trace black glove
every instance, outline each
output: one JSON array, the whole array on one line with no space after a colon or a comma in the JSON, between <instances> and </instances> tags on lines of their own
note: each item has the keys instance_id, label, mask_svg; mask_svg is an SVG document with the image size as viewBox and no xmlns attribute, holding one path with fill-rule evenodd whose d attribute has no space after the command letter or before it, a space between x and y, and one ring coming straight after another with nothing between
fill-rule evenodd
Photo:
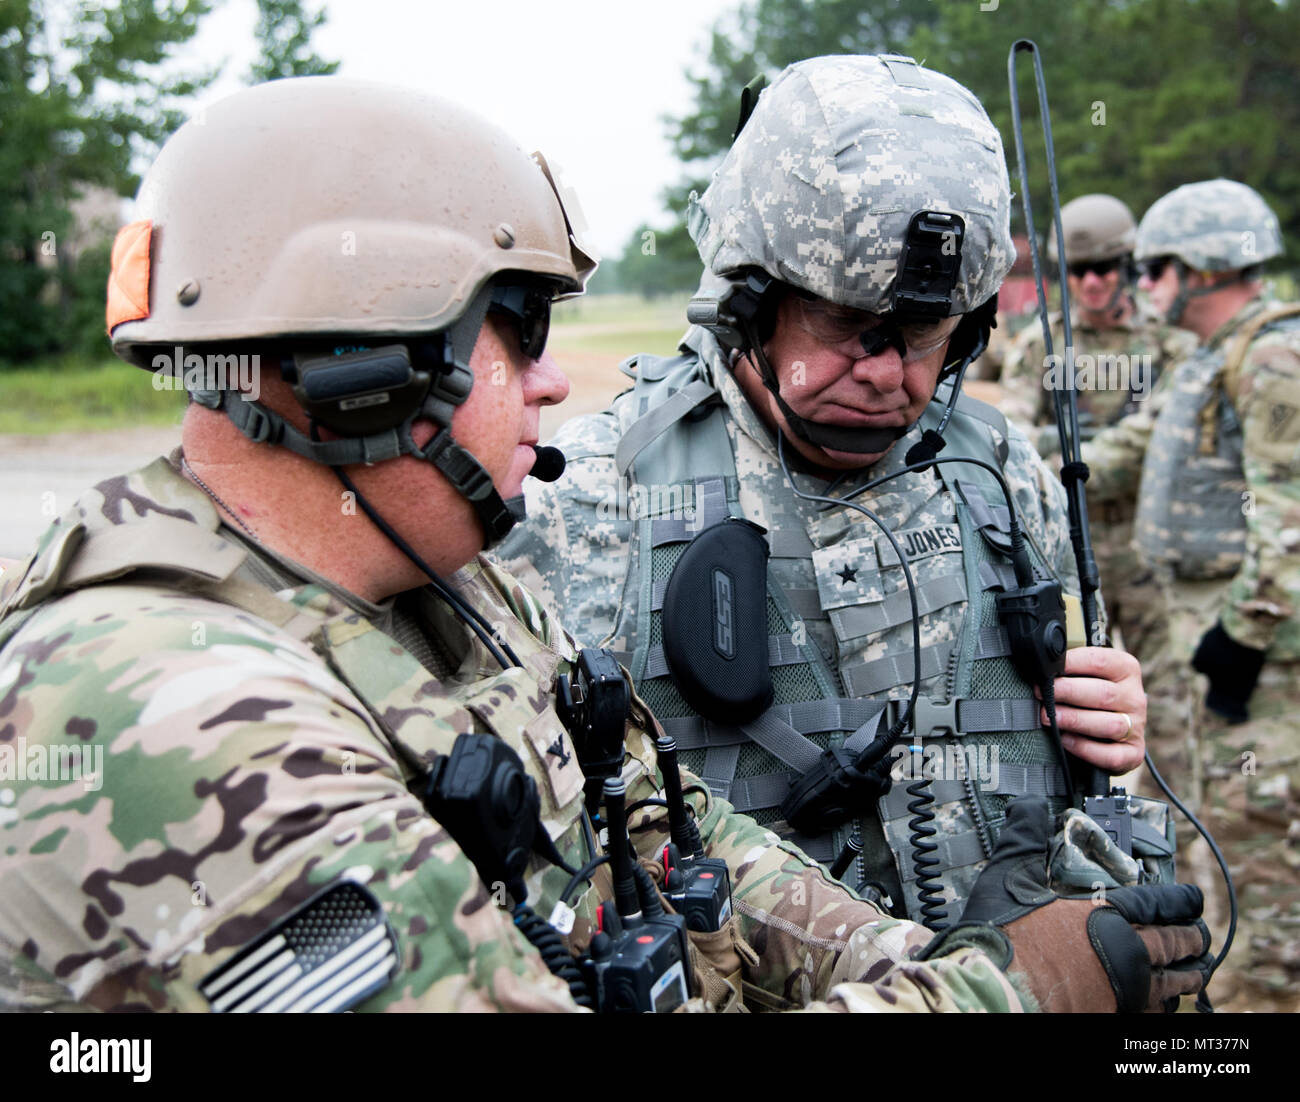
<instances>
[{"instance_id":1,"label":"black glove","mask_svg":"<svg viewBox=\"0 0 1300 1102\"><path fill-rule=\"evenodd\" d=\"M1237 643L1224 629L1220 621L1202 636L1192 660L1192 668L1208 676L1210 683L1205 702L1207 707L1232 723L1241 723L1248 719L1247 704L1256 686L1265 657L1265 652Z\"/></svg>"},{"instance_id":2,"label":"black glove","mask_svg":"<svg viewBox=\"0 0 1300 1102\"><path fill-rule=\"evenodd\" d=\"M1021 973L1044 1012L1174 1012L1180 996L1201 991L1210 976L1209 931L1201 919L1202 895L1193 885L1145 885L1107 890L1104 901L1059 897L1049 886L1048 855L1053 819L1043 797L1023 797L1009 804L1007 820L992 858L974 885L960 924L936 938L922 955L929 959L968 944L990 951L989 931L1000 927L1005 950L989 954L1003 970Z\"/></svg>"}]
</instances>

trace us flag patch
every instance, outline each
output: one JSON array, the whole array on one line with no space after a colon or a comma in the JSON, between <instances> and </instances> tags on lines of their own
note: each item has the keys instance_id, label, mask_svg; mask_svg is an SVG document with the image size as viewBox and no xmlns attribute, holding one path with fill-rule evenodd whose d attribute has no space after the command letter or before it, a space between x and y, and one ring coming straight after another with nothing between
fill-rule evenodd
<instances>
[{"instance_id":1,"label":"us flag patch","mask_svg":"<svg viewBox=\"0 0 1300 1102\"><path fill-rule=\"evenodd\" d=\"M388 984L398 967L398 943L375 896L364 887L351 881L341 881L318 893L201 981L198 987L216 1013L340 1012L356 1005Z\"/></svg>"}]
</instances>

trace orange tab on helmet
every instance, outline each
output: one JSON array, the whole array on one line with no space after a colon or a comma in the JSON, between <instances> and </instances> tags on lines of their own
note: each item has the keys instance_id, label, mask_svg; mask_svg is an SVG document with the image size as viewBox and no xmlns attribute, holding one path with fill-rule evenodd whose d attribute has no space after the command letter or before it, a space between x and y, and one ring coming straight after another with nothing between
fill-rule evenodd
<instances>
[{"instance_id":1,"label":"orange tab on helmet","mask_svg":"<svg viewBox=\"0 0 1300 1102\"><path fill-rule=\"evenodd\" d=\"M151 220L141 220L123 226L117 233L111 255L111 267L107 290L106 324L110 335L117 324L149 317L149 288Z\"/></svg>"}]
</instances>

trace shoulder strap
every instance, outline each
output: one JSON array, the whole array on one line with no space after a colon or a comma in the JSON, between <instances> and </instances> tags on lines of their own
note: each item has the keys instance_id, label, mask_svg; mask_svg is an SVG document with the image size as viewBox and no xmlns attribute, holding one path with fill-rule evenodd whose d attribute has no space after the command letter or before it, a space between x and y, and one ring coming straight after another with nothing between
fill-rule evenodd
<instances>
[{"instance_id":1,"label":"shoulder strap","mask_svg":"<svg viewBox=\"0 0 1300 1102\"><path fill-rule=\"evenodd\" d=\"M1249 346L1262 329L1280 320L1300 314L1300 303L1290 303L1267 310L1246 322L1234 335L1226 353L1223 374L1224 391L1235 406L1241 369Z\"/></svg>"},{"instance_id":2,"label":"shoulder strap","mask_svg":"<svg viewBox=\"0 0 1300 1102\"><path fill-rule=\"evenodd\" d=\"M240 608L300 638L305 638L320 624L320 618L279 597L267 589L236 575L248 554L243 548L194 522L156 513L138 521L87 531L83 524L71 525L46 547L2 611L7 614L34 608L43 601L60 593L120 579L144 570L167 578L164 582Z\"/></svg>"},{"instance_id":3,"label":"shoulder strap","mask_svg":"<svg viewBox=\"0 0 1300 1102\"><path fill-rule=\"evenodd\" d=\"M1009 454L1008 433L1008 424L1004 415L994 406L963 393L958 396L956 410L985 423L998 431L1001 441L997 448L998 465L1004 467Z\"/></svg>"}]
</instances>

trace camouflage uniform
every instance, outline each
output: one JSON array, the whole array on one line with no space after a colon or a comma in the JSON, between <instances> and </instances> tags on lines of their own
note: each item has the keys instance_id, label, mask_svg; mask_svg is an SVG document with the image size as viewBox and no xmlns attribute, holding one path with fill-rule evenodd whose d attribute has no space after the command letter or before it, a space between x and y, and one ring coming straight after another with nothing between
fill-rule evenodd
<instances>
[{"instance_id":1,"label":"camouflage uniform","mask_svg":"<svg viewBox=\"0 0 1300 1102\"><path fill-rule=\"evenodd\" d=\"M1241 913L1231 965L1248 1005L1300 1008L1300 730L1294 715L1300 692L1300 400L1300 317L1265 325L1246 348L1235 386L1224 380L1224 366L1235 334L1278 304L1257 298L1221 327L1193 357L1178 366L1146 454L1137 535L1146 553L1160 564L1170 600L1169 645L1173 673L1188 694L1196 734L1197 769L1192 776L1195 797L1235 876ZM1234 642L1266 653L1262 674L1248 702L1250 721L1232 726L1203 705L1204 681L1189 665L1198 640L1218 621ZM1206 873L1220 912L1209 916L1226 924L1226 900L1213 872Z\"/></svg>"},{"instance_id":2,"label":"camouflage uniform","mask_svg":"<svg viewBox=\"0 0 1300 1102\"><path fill-rule=\"evenodd\" d=\"M528 486L528 518L499 548L506 564L591 639L603 638L623 657L660 718L679 741L695 738L693 766L711 784L781 834L791 834L767 790L769 762L758 752L714 766L710 739L724 737L712 722L703 735L685 702L646 683L661 676L657 631L640 599L652 573L670 548L638 531L647 512L653 530L688 519L684 540L722 518L708 515L708 497L732 477L721 469L694 469L679 482L647 485L632 471L620 475L615 454L642 401L639 390L621 396L609 411L568 421L553 442L570 458L564 479L550 486ZM769 644L791 652L778 678L796 678L801 637L805 636L823 701L907 699L913 675L911 616L904 580L886 540L862 515L847 508L824 509L795 497L780 466L773 438L740 390L724 351L709 333L696 329L683 341L687 372L716 386L722 404L719 410L734 459L738 513L767 529L773 554L769 569ZM923 701L984 696L1023 697L1023 723L1002 722L1047 746L1032 693L1023 683L1002 682L998 692L974 690L966 646L984 624L980 590L1009 585L1006 563L985 562L982 531L964 527L970 486L955 493L945 480L915 473L856 499L882 517L908 554L919 593ZM1018 431L1009 432L1003 469L1027 532L1049 565L1068 584L1075 578L1062 489ZM907 781L901 778L862 828L864 837L882 832L887 850L862 858L858 877L902 891L911 915L917 915L915 871L910 863ZM1000 814L964 791L939 795L936 811L955 848L1000 826ZM663 455L688 456L696 423L682 420L654 442ZM875 477L901 468L909 446L921 437L918 424L869 473ZM953 746L985 747L1005 737L972 721L962 740L947 738ZM843 840L795 835L799 844L828 864ZM947 899L962 899L966 882L961 870L943 878ZM663 362L644 356L633 362L636 370L658 371ZM1004 761L998 784L1013 786L1017 768ZM827 491L818 479L799 475L800 484L814 493ZM921 735L943 747L941 732L924 728ZM1002 444L996 429L981 426L987 437ZM1012 714L1017 705L1010 699L998 703ZM1000 507L1000 495L983 504ZM883 876L881 860L894 865Z\"/></svg>"},{"instance_id":3,"label":"camouflage uniform","mask_svg":"<svg viewBox=\"0 0 1300 1102\"><path fill-rule=\"evenodd\" d=\"M1188 358L1166 375L1148 407L1095 439L1085 451L1097 493L1129 492L1142 461L1136 540L1155 567L1168 613L1162 654L1143 671L1149 687L1153 760L1201 813L1234 873L1240 908L1237 939L1214 987L1231 1008L1296 1009L1300 995L1300 772L1300 736L1292 713L1300 693L1300 558L1300 424L1300 318L1268 318L1278 304L1257 297L1245 305ZM1144 217L1138 235L1138 260L1173 257L1177 266L1238 273L1282 253L1278 219L1255 191L1231 180L1216 180L1183 186L1158 200ZM1262 658L1262 670L1248 701L1249 721L1232 726L1205 705L1207 679L1191 669L1192 657L1215 625L1232 645ZM1229 920L1226 892L1208 852L1197 844L1191 864L1207 895L1207 917L1223 929ZM1168 315L1178 321L1192 296L1215 291L1188 287L1184 267L1175 267L1180 287Z\"/></svg>"},{"instance_id":4,"label":"camouflage uniform","mask_svg":"<svg viewBox=\"0 0 1300 1102\"><path fill-rule=\"evenodd\" d=\"M1083 325L1077 318L1071 323L1076 357L1085 355L1098 358L1091 369L1076 360L1077 397L1081 435L1084 440L1139 409L1165 368L1177 362L1195 346L1190 334L1164 324L1144 313L1135 313L1125 322L1103 329ZM1150 643L1159 634L1163 618L1159 603L1153 600L1152 571L1142 564L1132 544L1136 493L1102 499L1094 494L1091 482L1087 485L1090 530L1100 578L1106 585L1110 622L1121 630L1124 648L1144 662L1154 656ZM1054 405L1046 380L1046 357L1041 325L1032 325L1016 339L1005 359L1001 413L1032 429L1028 434L1044 458L1060 452ZM1054 355L1064 357L1064 329L1059 311L1049 317ZM1123 389L1106 386L1112 363L1126 370L1116 381L1129 384ZM1086 368L1090 378L1080 377Z\"/></svg>"},{"instance_id":5,"label":"camouflage uniform","mask_svg":"<svg viewBox=\"0 0 1300 1102\"><path fill-rule=\"evenodd\" d=\"M541 791L543 825L569 862L584 862L582 771L553 707L553 679L574 656L573 642L529 593L483 558L458 571L450 583L518 651L525 666L502 671L482 645L426 590L372 606L222 527L210 499L179 474L177 456L100 484L46 532L33 558L6 574L0 628L0 787L0 1005L7 1009L206 1010L201 979L327 883L354 880L378 898L399 944L397 975L357 1010L576 1010L568 990L517 930L454 841L409 789L461 731L492 732L515 748ZM808 859L697 787L692 796L709 853L730 863L740 931L761 950L744 977L769 1004L850 1010L1020 1010L1020 996L980 951L968 948L922 965L907 959L931 939L925 929L888 918L833 883ZM629 802L655 792L653 721L638 700L625 745ZM13 764L66 744L103 753L94 777L17 776ZM567 877L562 871L534 857L527 874L530 901L549 914ZM596 902L611 891L602 868L577 901L572 947L590 941ZM667 841L662 812L648 808L631 820L637 849L647 857Z\"/></svg>"}]
</instances>

